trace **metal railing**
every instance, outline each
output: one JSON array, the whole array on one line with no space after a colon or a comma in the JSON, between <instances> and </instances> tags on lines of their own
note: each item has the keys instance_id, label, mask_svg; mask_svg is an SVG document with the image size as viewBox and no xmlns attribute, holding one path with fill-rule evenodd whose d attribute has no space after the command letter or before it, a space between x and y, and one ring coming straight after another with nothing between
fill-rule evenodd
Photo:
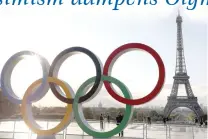
<instances>
[{"instance_id":1,"label":"metal railing","mask_svg":"<svg viewBox=\"0 0 208 139\"><path fill-rule=\"evenodd\" d=\"M135 129L137 134L140 129L141 134L140 134L139 138L148 139L146 138L170 139L175 136L179 136L180 135L176 133L179 131L175 131L176 129L180 130L184 129L189 131L187 131L187 135L183 135L186 132L180 132L180 134L182 134L182 138L177 138L180 139L186 139L186 136L188 135L187 139L206 139L207 131L207 129L205 128L200 128L195 125L183 125L169 124L165 124L167 125L152 123L154 124L149 125L145 123L133 123L129 125L125 131L125 133L127 129L130 134L130 128L137 126L141 128L139 129ZM32 131L28 129L28 131L16 131L16 126L17 122L21 122L23 120L9 120L8 122L12 122L13 124L13 129L10 131L0 131L0 133L10 134L13 136L7 138L10 139L16 139L15 136L15 134L22 133L29 135L27 139L32 139L32 136L35 135ZM72 134L67 132L69 127L67 127L61 132L56 135L62 136L62 138L60 139L67 139L67 136L77 136L81 137L86 136L88 135L86 134L82 131L78 134ZM46 122L46 129L49 129L49 123L54 121L51 120L49 121L43 121ZM199 134L201 135L199 137L198 132L194 131L197 129L197 130L201 130L205 131L201 133L204 135ZM7 122L7 119L2 121L0 121L0 125L3 122ZM133 138L135 139L139 137L132 137L131 137L125 136L129 138ZM196 132L196 136L195 134ZM1 139L1 135L0 137Z\"/></svg>"}]
</instances>

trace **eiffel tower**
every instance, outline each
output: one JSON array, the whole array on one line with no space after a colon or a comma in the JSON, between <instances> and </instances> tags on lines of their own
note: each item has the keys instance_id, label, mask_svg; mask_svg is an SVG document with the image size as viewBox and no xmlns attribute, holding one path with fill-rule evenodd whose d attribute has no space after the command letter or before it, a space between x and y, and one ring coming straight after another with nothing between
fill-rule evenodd
<instances>
[{"instance_id":1,"label":"eiffel tower","mask_svg":"<svg viewBox=\"0 0 208 139\"><path fill-rule=\"evenodd\" d=\"M177 53L176 60L176 64L175 75L173 78L174 80L171 93L169 97L168 96L168 101L165 107L164 112L164 117L169 117L170 113L175 109L179 107L185 107L190 109L195 113L197 118L200 119L201 119L204 114L201 108L198 103L197 97L195 97L190 84L189 79L190 78L187 73L185 61L183 44L182 25L182 18L179 12L178 11L178 15L176 19L177 27L177 50L176 55ZM178 96L178 89L180 84L185 85L185 89L187 96Z\"/></svg>"}]
</instances>

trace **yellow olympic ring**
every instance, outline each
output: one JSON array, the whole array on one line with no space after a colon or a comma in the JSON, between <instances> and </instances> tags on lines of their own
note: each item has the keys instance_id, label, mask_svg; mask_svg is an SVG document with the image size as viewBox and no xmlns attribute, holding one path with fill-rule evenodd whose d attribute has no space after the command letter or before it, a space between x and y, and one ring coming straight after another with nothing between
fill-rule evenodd
<instances>
[{"instance_id":1,"label":"yellow olympic ring","mask_svg":"<svg viewBox=\"0 0 208 139\"><path fill-rule=\"evenodd\" d=\"M61 122L55 127L51 129L45 130L40 129L39 125L36 123L32 115L31 106L32 108L31 102L28 102L28 96L31 95L31 94L36 87L41 84L42 80L43 79L38 79L40 80L37 80L28 87L30 88L27 89L22 101L21 110L22 116L24 121L29 128L35 133L39 135L52 135L57 133L61 131L70 123L70 118L73 117L69 115L74 113L73 112L72 104L67 104L66 111L66 113L63 118ZM49 77L47 79L48 82L54 83L58 85L62 88L65 93L67 98L72 98L71 94L74 92L69 91L69 90L65 83L57 78ZM29 107L31 108L28 108ZM29 111L31 112L28 112ZM30 118L32 119L29 119ZM33 122L35 123L32 123Z\"/></svg>"}]
</instances>

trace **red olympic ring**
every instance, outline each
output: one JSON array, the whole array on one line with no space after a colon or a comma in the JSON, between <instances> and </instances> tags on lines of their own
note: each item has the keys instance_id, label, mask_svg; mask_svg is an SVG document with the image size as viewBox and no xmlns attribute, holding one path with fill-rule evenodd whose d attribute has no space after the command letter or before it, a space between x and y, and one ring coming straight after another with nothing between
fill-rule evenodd
<instances>
[{"instance_id":1,"label":"red olympic ring","mask_svg":"<svg viewBox=\"0 0 208 139\"><path fill-rule=\"evenodd\" d=\"M122 103L130 105L136 105L143 104L151 100L156 96L158 95L162 88L165 80L165 67L162 60L159 55L155 50L148 46L140 43L131 43L123 45L112 52L108 58L104 66L103 75L107 76L111 76L108 74L110 74L112 67L116 59L125 52L129 49L141 49L145 51L146 51L153 56L157 63L159 70L159 77L156 85L152 91L149 94L142 98L136 99L127 99L122 97L115 92L112 88L111 83L104 81L104 84L107 91L112 97Z\"/></svg>"}]
</instances>

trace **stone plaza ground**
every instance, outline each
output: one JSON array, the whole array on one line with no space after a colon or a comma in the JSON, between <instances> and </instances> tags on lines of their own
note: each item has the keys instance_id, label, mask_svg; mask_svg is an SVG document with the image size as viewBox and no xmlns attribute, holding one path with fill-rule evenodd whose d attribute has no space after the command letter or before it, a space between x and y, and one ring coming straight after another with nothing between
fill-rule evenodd
<instances>
[{"instance_id":1,"label":"stone plaza ground","mask_svg":"<svg viewBox=\"0 0 208 139\"><path fill-rule=\"evenodd\" d=\"M124 137L121 138L124 139L207 139L207 128L205 128L193 125L188 125L170 124L166 125L153 123L154 124L148 125L144 123L131 123L125 128L124 133ZM23 121L4 121L0 123L0 138L3 139L36 139L37 135L33 134L27 127L24 123ZM76 122L72 122L65 130L61 132L56 135L56 139L93 139L93 138L89 136L81 130L81 129L77 124ZM45 129L53 127L59 123L57 121L49 122L44 122L40 121L42 122L37 122ZM97 121L88 121L91 126L99 131L100 129L100 123ZM116 127L116 123L105 123L105 131L107 131L111 130ZM119 138L117 134L111 139L115 138ZM15 131L13 134L13 130Z\"/></svg>"}]
</instances>

